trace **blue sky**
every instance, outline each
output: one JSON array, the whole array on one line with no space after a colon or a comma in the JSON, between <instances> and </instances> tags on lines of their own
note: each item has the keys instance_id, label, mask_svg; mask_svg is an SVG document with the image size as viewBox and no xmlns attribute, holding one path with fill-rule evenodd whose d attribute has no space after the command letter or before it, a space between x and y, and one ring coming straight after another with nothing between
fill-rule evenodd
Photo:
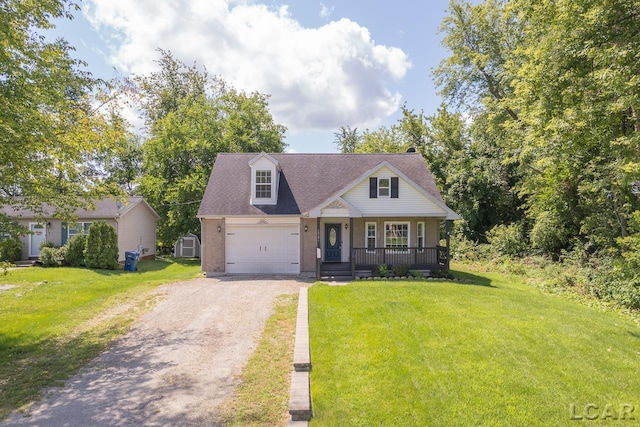
<instances>
[{"instance_id":1,"label":"blue sky","mask_svg":"<svg viewBox=\"0 0 640 427\"><path fill-rule=\"evenodd\" d=\"M431 71L447 54L440 44L438 29L446 12L449 0L409 1L358 0L324 1L144 0L84 0L74 20L59 22L55 33L64 37L77 49L75 56L86 61L89 69L95 76L110 79L118 75L143 74L153 71L158 48L169 50L183 62L206 67L211 74L219 75L239 89L270 94L270 110L277 122L287 127L286 141L293 152L335 152L334 134L342 124L364 130L392 124L398 119L400 106L405 102L409 108L433 114L441 101L432 82Z\"/></svg>"}]
</instances>

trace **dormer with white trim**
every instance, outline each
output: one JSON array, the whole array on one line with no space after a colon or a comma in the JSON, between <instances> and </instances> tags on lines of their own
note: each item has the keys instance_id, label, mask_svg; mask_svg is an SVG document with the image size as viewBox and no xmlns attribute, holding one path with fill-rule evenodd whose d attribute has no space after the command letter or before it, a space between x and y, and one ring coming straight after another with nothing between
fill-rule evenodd
<instances>
[{"instance_id":1,"label":"dormer with white trim","mask_svg":"<svg viewBox=\"0 0 640 427\"><path fill-rule=\"evenodd\" d=\"M262 152L251 160L249 164L251 168L251 196L250 203L253 205L277 205L280 171L281 169L278 161L266 153Z\"/></svg>"}]
</instances>

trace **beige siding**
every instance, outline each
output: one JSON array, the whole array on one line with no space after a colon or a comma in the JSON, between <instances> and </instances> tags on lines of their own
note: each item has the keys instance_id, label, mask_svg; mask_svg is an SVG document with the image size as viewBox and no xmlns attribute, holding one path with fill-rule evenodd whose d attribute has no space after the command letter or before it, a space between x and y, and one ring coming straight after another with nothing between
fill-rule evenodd
<instances>
[{"instance_id":1,"label":"beige siding","mask_svg":"<svg viewBox=\"0 0 640 427\"><path fill-rule=\"evenodd\" d=\"M434 247L439 245L440 241L440 220L433 218L425 218L425 246L430 247Z\"/></svg>"},{"instance_id":2,"label":"beige siding","mask_svg":"<svg viewBox=\"0 0 640 427\"><path fill-rule=\"evenodd\" d=\"M391 216L401 214L405 216L415 216L420 215L445 217L446 213L442 208L401 178L399 180L399 197L393 199L389 197L369 198L369 179L367 178L361 182L342 196L345 200L361 212L363 216ZM373 175L379 178L387 178L395 176L391 170L385 167L381 169Z\"/></svg>"},{"instance_id":3,"label":"beige siding","mask_svg":"<svg viewBox=\"0 0 640 427\"><path fill-rule=\"evenodd\" d=\"M202 271L207 273L208 276L217 274L224 273L225 269L225 248L224 244L225 228L225 224L223 219L203 219L201 222L201 231L202 235L201 248L201 259ZM221 232L217 230L218 226L221 227Z\"/></svg>"},{"instance_id":4,"label":"beige siding","mask_svg":"<svg viewBox=\"0 0 640 427\"><path fill-rule=\"evenodd\" d=\"M376 223L376 245L379 247L384 247L385 238L384 225L387 222L409 222L409 244L414 248L417 244L417 222L425 222L425 247L436 247L439 243L439 225L440 221L436 218L426 217L416 217L412 218L400 217L384 217L382 218L360 218L354 219L354 247L359 248L365 247L365 235L366 231L365 224L372 222Z\"/></svg>"},{"instance_id":5,"label":"beige siding","mask_svg":"<svg viewBox=\"0 0 640 427\"><path fill-rule=\"evenodd\" d=\"M135 206L119 219L117 224L113 221L106 221L116 228L118 236L119 261L125 261L125 251L136 251L140 246L140 257L149 257L156 254L156 220L151 211L142 203Z\"/></svg>"}]
</instances>

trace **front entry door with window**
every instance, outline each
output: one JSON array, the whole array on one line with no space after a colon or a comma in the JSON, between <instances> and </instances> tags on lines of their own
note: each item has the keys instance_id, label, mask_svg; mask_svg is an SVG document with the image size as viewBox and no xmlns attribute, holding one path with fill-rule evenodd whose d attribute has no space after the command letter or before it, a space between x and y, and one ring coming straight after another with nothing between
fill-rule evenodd
<instances>
[{"instance_id":1,"label":"front entry door with window","mask_svg":"<svg viewBox=\"0 0 640 427\"><path fill-rule=\"evenodd\" d=\"M341 224L325 224L325 262L341 262Z\"/></svg>"},{"instance_id":2,"label":"front entry door with window","mask_svg":"<svg viewBox=\"0 0 640 427\"><path fill-rule=\"evenodd\" d=\"M46 239L46 227L42 224L30 223L30 230L31 232L29 242L30 242L29 249L29 257L38 257L40 253L40 246Z\"/></svg>"}]
</instances>

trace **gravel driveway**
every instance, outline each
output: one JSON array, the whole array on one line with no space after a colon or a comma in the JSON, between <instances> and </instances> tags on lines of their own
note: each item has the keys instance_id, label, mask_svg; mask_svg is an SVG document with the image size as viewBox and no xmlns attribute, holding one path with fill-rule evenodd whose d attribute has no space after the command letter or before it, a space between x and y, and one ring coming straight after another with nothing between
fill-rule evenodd
<instances>
[{"instance_id":1,"label":"gravel driveway","mask_svg":"<svg viewBox=\"0 0 640 427\"><path fill-rule=\"evenodd\" d=\"M128 334L116 341L110 348L73 378L62 388L50 391L45 399L35 404L25 414L13 414L2 425L57 426L130 426L138 425L155 426L214 425L216 407L233 392L243 365L252 353L266 321L272 311L272 303L275 296L287 293L297 293L299 288L310 284L289 278L200 279L163 286L157 291L165 295L152 310L143 315Z\"/></svg>"}]
</instances>

